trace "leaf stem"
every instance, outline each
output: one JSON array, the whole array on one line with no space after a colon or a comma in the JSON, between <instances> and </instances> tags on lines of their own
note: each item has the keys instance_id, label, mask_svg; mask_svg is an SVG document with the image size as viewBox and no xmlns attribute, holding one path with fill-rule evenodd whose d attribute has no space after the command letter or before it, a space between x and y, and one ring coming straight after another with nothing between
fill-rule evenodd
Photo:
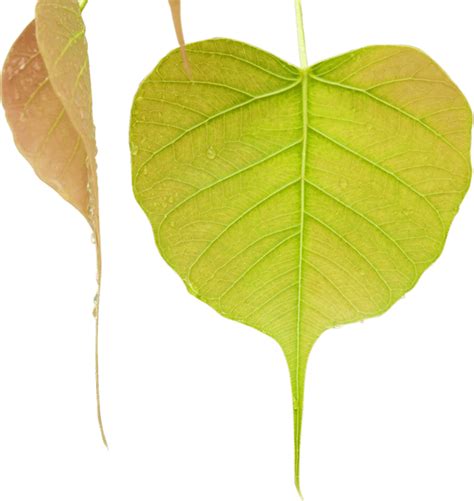
<instances>
[{"instance_id":1,"label":"leaf stem","mask_svg":"<svg viewBox=\"0 0 474 501\"><path fill-rule=\"evenodd\" d=\"M79 0L79 5L81 12L83 11L88 2L88 0Z\"/></svg>"},{"instance_id":2,"label":"leaf stem","mask_svg":"<svg viewBox=\"0 0 474 501\"><path fill-rule=\"evenodd\" d=\"M176 34L177 39L179 44L183 63L184 70L189 80L192 80L192 73L190 64L187 55L182 25L181 14L181 0L169 0L169 3L171 11Z\"/></svg>"},{"instance_id":3,"label":"leaf stem","mask_svg":"<svg viewBox=\"0 0 474 501\"><path fill-rule=\"evenodd\" d=\"M300 63L303 69L306 69L308 66L305 37L303 17L303 13L302 9L301 0L295 0L295 4L297 25L298 39L299 49Z\"/></svg>"}]
</instances>

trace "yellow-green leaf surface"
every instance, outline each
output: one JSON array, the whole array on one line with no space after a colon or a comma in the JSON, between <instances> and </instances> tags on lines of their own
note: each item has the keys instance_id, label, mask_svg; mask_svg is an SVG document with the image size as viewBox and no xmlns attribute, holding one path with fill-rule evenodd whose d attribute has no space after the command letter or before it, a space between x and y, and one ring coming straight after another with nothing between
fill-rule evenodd
<instances>
[{"instance_id":1,"label":"yellow-green leaf surface","mask_svg":"<svg viewBox=\"0 0 474 501\"><path fill-rule=\"evenodd\" d=\"M310 350L320 335L327 329L382 314L415 285L424 270L440 256L450 225L470 184L471 109L460 91L434 61L417 49L401 46L373 46L357 50L301 70L265 52L236 41L215 39L186 46L194 78L188 80L177 51L170 53L141 84L133 104L130 135L135 196L151 222L159 251L184 281L190 292L225 316L251 326L273 337L282 347L290 369L295 419L295 477L299 488L299 455L305 371Z\"/></svg>"},{"instance_id":2,"label":"yellow-green leaf surface","mask_svg":"<svg viewBox=\"0 0 474 501\"><path fill-rule=\"evenodd\" d=\"M11 48L4 65L2 77L2 102L18 149L29 162L38 176L81 212L91 226L96 247L99 289L101 272L100 229L99 225L95 130L92 115L92 98L85 28L81 15L80 6L76 0L38 0L35 20L30 23ZM98 293L95 306L96 328L98 327ZM99 419L104 442L104 438L99 410Z\"/></svg>"}]
</instances>

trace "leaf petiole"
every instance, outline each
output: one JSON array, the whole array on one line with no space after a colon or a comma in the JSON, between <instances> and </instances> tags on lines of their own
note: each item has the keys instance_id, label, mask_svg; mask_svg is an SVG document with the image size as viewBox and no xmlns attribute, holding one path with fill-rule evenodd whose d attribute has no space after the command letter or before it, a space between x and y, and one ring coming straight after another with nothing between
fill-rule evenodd
<instances>
[{"instance_id":1,"label":"leaf petiole","mask_svg":"<svg viewBox=\"0 0 474 501\"><path fill-rule=\"evenodd\" d=\"M79 5L81 12L83 11L86 6L88 2L88 0L79 0Z\"/></svg>"},{"instance_id":2,"label":"leaf petiole","mask_svg":"<svg viewBox=\"0 0 474 501\"><path fill-rule=\"evenodd\" d=\"M301 0L295 0L296 17L297 25L298 38L299 50L300 62L302 69L306 69L308 66L305 37L303 17L303 13L302 9Z\"/></svg>"},{"instance_id":3,"label":"leaf petiole","mask_svg":"<svg viewBox=\"0 0 474 501\"><path fill-rule=\"evenodd\" d=\"M171 11L176 34L180 48L181 55L184 69L187 76L192 81L192 73L185 46L184 36L183 31L181 17L181 0L169 0L169 3Z\"/></svg>"}]
</instances>

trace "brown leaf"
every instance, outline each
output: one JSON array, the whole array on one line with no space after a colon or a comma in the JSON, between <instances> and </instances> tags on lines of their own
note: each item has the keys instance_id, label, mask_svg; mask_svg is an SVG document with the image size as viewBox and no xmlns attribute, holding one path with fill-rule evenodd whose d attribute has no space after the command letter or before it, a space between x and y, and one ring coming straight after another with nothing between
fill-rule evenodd
<instances>
[{"instance_id":1,"label":"brown leaf","mask_svg":"<svg viewBox=\"0 0 474 501\"><path fill-rule=\"evenodd\" d=\"M44 60L38 46L36 36L36 24L33 20L27 27L14 44L8 55L4 66L2 79L3 105L18 149L30 163L38 176L57 191L60 195L75 206L88 220L89 194L87 188L89 173L87 166L87 154L83 140L71 121L63 104L53 89Z\"/></svg>"},{"instance_id":2,"label":"brown leaf","mask_svg":"<svg viewBox=\"0 0 474 501\"><path fill-rule=\"evenodd\" d=\"M38 0L35 20L29 24L13 45L4 64L2 79L2 102L18 149L29 162L38 176L81 212L93 229L93 240L96 244L98 291L95 302L96 332L98 332L98 313L101 273L101 257L96 160L95 130L92 115L92 97L85 31L80 9L76 0ZM99 399L97 394L99 421L103 439L106 444L101 421Z\"/></svg>"}]
</instances>

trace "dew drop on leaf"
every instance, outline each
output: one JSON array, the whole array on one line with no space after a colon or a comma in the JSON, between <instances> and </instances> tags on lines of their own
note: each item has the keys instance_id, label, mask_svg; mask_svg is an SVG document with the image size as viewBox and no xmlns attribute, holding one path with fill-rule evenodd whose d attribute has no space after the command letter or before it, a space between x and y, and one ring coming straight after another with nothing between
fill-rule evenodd
<instances>
[{"instance_id":1,"label":"dew drop on leaf","mask_svg":"<svg viewBox=\"0 0 474 501\"><path fill-rule=\"evenodd\" d=\"M215 159L217 155L215 150L212 146L208 148L207 153L207 157L212 160L214 160Z\"/></svg>"}]
</instances>

